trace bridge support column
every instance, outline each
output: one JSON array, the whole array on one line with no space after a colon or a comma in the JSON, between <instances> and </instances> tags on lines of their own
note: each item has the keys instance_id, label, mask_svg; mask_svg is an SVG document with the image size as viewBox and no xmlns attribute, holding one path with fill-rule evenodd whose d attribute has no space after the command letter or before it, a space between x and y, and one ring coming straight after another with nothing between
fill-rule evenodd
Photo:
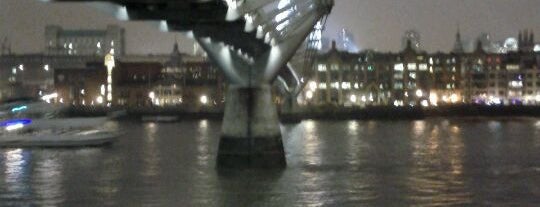
<instances>
[{"instance_id":1,"label":"bridge support column","mask_svg":"<svg viewBox=\"0 0 540 207\"><path fill-rule=\"evenodd\" d=\"M286 167L286 162L276 107L272 101L271 88L269 85L262 85L250 87L235 86L231 85L228 89L226 99L225 113L223 118L222 133L220 141L217 162L218 167L246 167L250 168L257 167Z\"/></svg>"}]
</instances>

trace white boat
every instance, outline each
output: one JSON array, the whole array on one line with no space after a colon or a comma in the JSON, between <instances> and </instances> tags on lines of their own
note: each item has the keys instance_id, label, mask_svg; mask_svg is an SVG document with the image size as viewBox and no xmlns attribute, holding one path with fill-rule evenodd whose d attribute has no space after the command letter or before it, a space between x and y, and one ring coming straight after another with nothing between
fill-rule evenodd
<instances>
[{"instance_id":1,"label":"white boat","mask_svg":"<svg viewBox=\"0 0 540 207\"><path fill-rule=\"evenodd\" d=\"M107 117L87 118L63 118L59 116L60 111L63 107L42 102L28 101L6 103L0 106L0 138L0 147L64 147L95 146L109 144L115 141L121 134L117 130L105 128L105 124L108 119Z\"/></svg>"}]
</instances>

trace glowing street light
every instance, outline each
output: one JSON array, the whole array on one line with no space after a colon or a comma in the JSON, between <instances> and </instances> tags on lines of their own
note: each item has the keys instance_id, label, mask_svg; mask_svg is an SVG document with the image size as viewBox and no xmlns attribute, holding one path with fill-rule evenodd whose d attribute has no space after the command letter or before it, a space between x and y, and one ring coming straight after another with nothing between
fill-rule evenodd
<instances>
[{"instance_id":1,"label":"glowing street light","mask_svg":"<svg viewBox=\"0 0 540 207\"><path fill-rule=\"evenodd\" d=\"M353 95L350 96L350 101L354 103L358 102L357 101L357 96L353 94Z\"/></svg>"},{"instance_id":2,"label":"glowing street light","mask_svg":"<svg viewBox=\"0 0 540 207\"><path fill-rule=\"evenodd\" d=\"M208 97L206 95L202 95L200 98L200 102L205 105L208 103Z\"/></svg>"},{"instance_id":3,"label":"glowing street light","mask_svg":"<svg viewBox=\"0 0 540 207\"><path fill-rule=\"evenodd\" d=\"M308 85L310 90L314 91L315 90L317 89L317 83L313 81L310 81Z\"/></svg>"},{"instance_id":4,"label":"glowing street light","mask_svg":"<svg viewBox=\"0 0 540 207\"><path fill-rule=\"evenodd\" d=\"M417 89L419 90L416 90L416 96L418 97L422 97L423 95L423 91L421 89Z\"/></svg>"},{"instance_id":5,"label":"glowing street light","mask_svg":"<svg viewBox=\"0 0 540 207\"><path fill-rule=\"evenodd\" d=\"M103 100L104 101L102 96L98 96L96 99L97 103L99 104L103 104Z\"/></svg>"},{"instance_id":6,"label":"glowing street light","mask_svg":"<svg viewBox=\"0 0 540 207\"><path fill-rule=\"evenodd\" d=\"M430 93L429 99L431 104L435 106L437 106L438 98L437 94L433 93Z\"/></svg>"},{"instance_id":7,"label":"glowing street light","mask_svg":"<svg viewBox=\"0 0 540 207\"><path fill-rule=\"evenodd\" d=\"M306 94L306 98L308 99L312 99L313 97L313 92L311 91L307 91Z\"/></svg>"},{"instance_id":8,"label":"glowing street light","mask_svg":"<svg viewBox=\"0 0 540 207\"><path fill-rule=\"evenodd\" d=\"M112 75L113 69L115 66L114 52L112 50L111 53L107 54L105 57L105 65L107 68L107 101L108 105L110 105L112 101Z\"/></svg>"},{"instance_id":9,"label":"glowing street light","mask_svg":"<svg viewBox=\"0 0 540 207\"><path fill-rule=\"evenodd\" d=\"M450 97L450 101L453 103L457 103L459 100L459 98L457 94L452 94Z\"/></svg>"}]
</instances>

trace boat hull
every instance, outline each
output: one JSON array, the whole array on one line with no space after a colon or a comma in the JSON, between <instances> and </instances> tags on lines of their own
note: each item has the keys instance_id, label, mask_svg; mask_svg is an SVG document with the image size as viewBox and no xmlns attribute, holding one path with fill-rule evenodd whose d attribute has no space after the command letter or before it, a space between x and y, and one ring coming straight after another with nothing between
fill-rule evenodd
<instances>
[{"instance_id":1,"label":"boat hull","mask_svg":"<svg viewBox=\"0 0 540 207\"><path fill-rule=\"evenodd\" d=\"M49 148L56 147L83 147L100 146L104 145L111 144L117 140L122 133L110 131L103 131L91 130L89 131L83 131L75 133L70 133L58 135L53 134L37 136L25 135L8 135L5 137L0 137L0 147L6 148L7 147L11 148L16 147L45 147Z\"/></svg>"}]
</instances>

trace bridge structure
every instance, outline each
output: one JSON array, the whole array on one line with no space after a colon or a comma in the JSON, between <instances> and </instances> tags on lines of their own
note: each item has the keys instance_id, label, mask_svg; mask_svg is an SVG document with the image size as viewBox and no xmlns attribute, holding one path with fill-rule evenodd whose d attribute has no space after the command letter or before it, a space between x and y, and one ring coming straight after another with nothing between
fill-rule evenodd
<instances>
[{"instance_id":1,"label":"bridge structure","mask_svg":"<svg viewBox=\"0 0 540 207\"><path fill-rule=\"evenodd\" d=\"M321 19L325 18L331 11L334 4L334 0L40 0L44 1L67 2L91 2L97 7L108 12L122 20L150 20L157 21L160 29L167 31L175 31L188 32L202 47L207 53L209 57L224 73L229 85L225 97L225 108L217 159L217 167L286 167L285 155L276 107L272 102L271 85L277 78L285 83L299 82L294 70L287 63Z\"/></svg>"}]
</instances>

